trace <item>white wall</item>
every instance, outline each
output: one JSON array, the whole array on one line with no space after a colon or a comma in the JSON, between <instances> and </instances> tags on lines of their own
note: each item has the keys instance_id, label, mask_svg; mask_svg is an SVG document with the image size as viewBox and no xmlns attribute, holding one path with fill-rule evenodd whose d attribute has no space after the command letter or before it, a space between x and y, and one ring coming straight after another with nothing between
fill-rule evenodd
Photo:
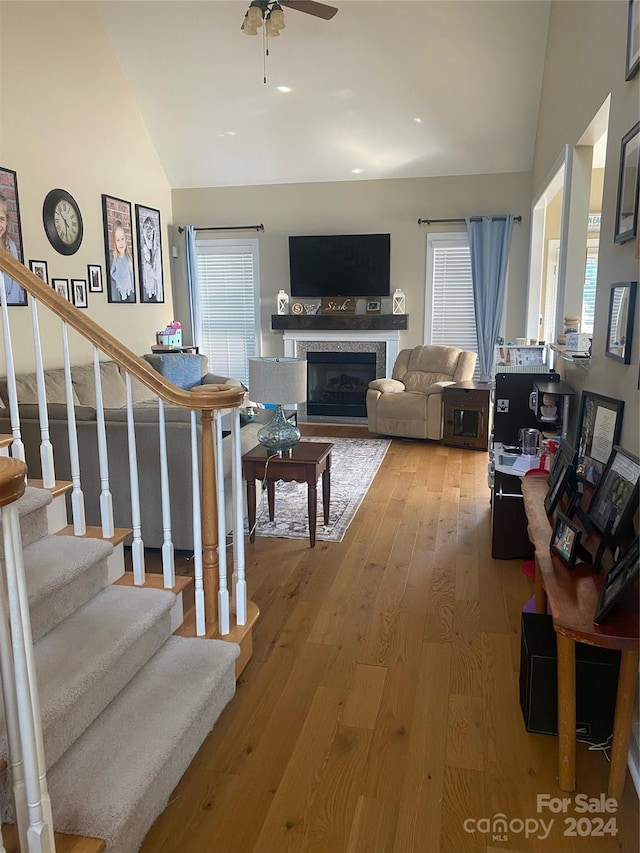
<instances>
[{"instance_id":1,"label":"white wall","mask_svg":"<svg viewBox=\"0 0 640 853\"><path fill-rule=\"evenodd\" d=\"M639 453L639 419L638 366L640 347L640 322L636 315L631 366L622 365L604 356L610 286L615 281L638 280L638 261L634 256L634 240L622 245L613 243L621 138L640 118L640 74L628 82L624 80L627 30L627 0L576 0L576 2L553 2L551 10L548 42L533 168L534 195L540 189L566 143L575 146L607 97L611 93L610 119L603 190L598 279L592 365L589 371L573 367L566 368L566 380L578 391L586 389L625 401L621 441L624 447Z\"/></svg>"},{"instance_id":2,"label":"white wall","mask_svg":"<svg viewBox=\"0 0 640 853\"><path fill-rule=\"evenodd\" d=\"M161 210L163 227L171 221L170 188L141 117L105 35L93 3L5 2L0 3L0 166L17 171L25 264L30 259L47 260L50 277L87 278L87 264L105 264L101 200L103 193ZM173 318L168 243L164 238L165 304L156 305L108 304L106 294L89 294L88 314L139 354L149 351L155 332ZM48 191L56 186L68 190L80 204L84 223L84 240L78 252L69 258L58 254L47 241L42 222L42 203ZM30 310L10 308L17 370L30 368L32 361ZM41 316L41 330L52 364L59 359L59 322ZM75 362L86 361L91 351L74 336L72 357Z\"/></svg>"},{"instance_id":3,"label":"white wall","mask_svg":"<svg viewBox=\"0 0 640 853\"><path fill-rule=\"evenodd\" d=\"M409 330L402 334L401 346L410 347L423 343L425 269L427 227L417 225L418 218L445 218L508 213L523 214L523 222L514 226L507 286L506 326L507 336L513 338L524 334L530 199L530 173L285 185L210 189L177 189L172 192L174 223L200 226L265 224L265 232L260 234L261 323L264 355L282 353L281 333L270 332L270 317L275 311L275 296L280 287L289 291L288 236L292 234L371 233L391 233L391 289L402 288L406 293ZM182 240L174 239L180 247L180 257L174 267L176 313L184 324L185 318ZM431 226L431 230L464 230L463 226Z\"/></svg>"}]
</instances>

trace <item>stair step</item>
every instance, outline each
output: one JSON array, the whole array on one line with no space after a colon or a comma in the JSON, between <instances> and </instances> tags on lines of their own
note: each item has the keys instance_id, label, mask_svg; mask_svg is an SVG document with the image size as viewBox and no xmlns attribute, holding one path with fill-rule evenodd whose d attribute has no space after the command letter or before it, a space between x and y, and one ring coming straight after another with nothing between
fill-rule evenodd
<instances>
[{"instance_id":1,"label":"stair step","mask_svg":"<svg viewBox=\"0 0 640 853\"><path fill-rule=\"evenodd\" d=\"M75 538L81 538L99 540L111 543L114 547L124 541L132 532L132 528L114 528L114 537L103 537L101 526L87 526L85 534ZM75 536L73 525L69 524L57 532L56 535L61 536Z\"/></svg>"},{"instance_id":2,"label":"stair step","mask_svg":"<svg viewBox=\"0 0 640 853\"><path fill-rule=\"evenodd\" d=\"M54 833L56 853L102 853L106 848L106 844L103 839L78 836L61 833ZM13 824L2 824L2 834L6 853L20 853L17 830Z\"/></svg>"},{"instance_id":3,"label":"stair step","mask_svg":"<svg viewBox=\"0 0 640 853\"><path fill-rule=\"evenodd\" d=\"M108 585L108 558L112 552L112 546L107 542L76 537L63 537L55 535L46 535L24 549L24 564L31 619L32 635L35 642Z\"/></svg>"},{"instance_id":4,"label":"stair step","mask_svg":"<svg viewBox=\"0 0 640 853\"><path fill-rule=\"evenodd\" d=\"M27 485L24 495L17 502L21 531L22 548L25 548L48 533L47 509L52 502L52 496L49 491L35 488Z\"/></svg>"},{"instance_id":5,"label":"stair step","mask_svg":"<svg viewBox=\"0 0 640 853\"><path fill-rule=\"evenodd\" d=\"M155 819L167 804L169 796L235 691L234 664L238 649L229 643L174 637L170 638L56 764L49 770L48 779L55 824L62 831L107 839L110 853L128 853L137 849Z\"/></svg>"},{"instance_id":6,"label":"stair step","mask_svg":"<svg viewBox=\"0 0 640 853\"><path fill-rule=\"evenodd\" d=\"M9 447L13 442L13 436L9 434L0 434L0 448Z\"/></svg>"},{"instance_id":7,"label":"stair step","mask_svg":"<svg viewBox=\"0 0 640 853\"><path fill-rule=\"evenodd\" d=\"M36 643L34 648L47 766L53 765L156 652L171 635L170 611L176 597L168 591L124 588L111 585L100 592ZM0 714L0 755L7 756L8 750L3 715Z\"/></svg>"},{"instance_id":8,"label":"stair step","mask_svg":"<svg viewBox=\"0 0 640 853\"><path fill-rule=\"evenodd\" d=\"M177 575L175 579L175 583L173 587L168 588L164 586L164 578L162 574L145 572L145 583L141 585L135 585L133 572L126 570L124 574L113 583L119 585L140 588L160 589L164 590L168 589L176 595L180 593L194 582L192 577L181 575Z\"/></svg>"},{"instance_id":9,"label":"stair step","mask_svg":"<svg viewBox=\"0 0 640 853\"><path fill-rule=\"evenodd\" d=\"M42 479L36 479L28 478L28 485L34 488L41 489L47 489L54 498L67 493L72 490L73 486L72 481L57 480L53 487L45 487Z\"/></svg>"},{"instance_id":10,"label":"stair step","mask_svg":"<svg viewBox=\"0 0 640 853\"><path fill-rule=\"evenodd\" d=\"M259 616L259 607L250 599L247 603L247 623L242 626L233 626L228 634L223 636L218 633L217 623L207 626L206 639L219 639L226 642L239 644L241 651L236 661L235 670L236 680L240 675L252 656L252 629ZM186 637L196 637L196 618L195 607L192 607L185 615L183 623L176 631L176 635Z\"/></svg>"}]
</instances>

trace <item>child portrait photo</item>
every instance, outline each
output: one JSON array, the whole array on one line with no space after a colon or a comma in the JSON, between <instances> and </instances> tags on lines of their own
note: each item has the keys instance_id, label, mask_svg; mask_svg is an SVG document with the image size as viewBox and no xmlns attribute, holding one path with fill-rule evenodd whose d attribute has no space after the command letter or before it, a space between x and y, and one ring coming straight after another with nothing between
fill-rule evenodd
<instances>
[{"instance_id":1,"label":"child portrait photo","mask_svg":"<svg viewBox=\"0 0 640 853\"><path fill-rule=\"evenodd\" d=\"M130 202L102 194L105 253L105 262L107 274L107 297L109 303L135 303L136 299L133 254L132 210Z\"/></svg>"},{"instance_id":2,"label":"child portrait photo","mask_svg":"<svg viewBox=\"0 0 640 853\"><path fill-rule=\"evenodd\" d=\"M15 171L0 167L0 248L6 251L18 261L23 262L23 252L17 182L17 175ZM4 278L7 306L19 305L23 306L27 304L27 293L18 283L6 274Z\"/></svg>"},{"instance_id":3,"label":"child portrait photo","mask_svg":"<svg viewBox=\"0 0 640 853\"><path fill-rule=\"evenodd\" d=\"M138 254L140 289L140 302L145 303L164 303L160 211L155 209L136 204L136 223L138 243Z\"/></svg>"}]
</instances>

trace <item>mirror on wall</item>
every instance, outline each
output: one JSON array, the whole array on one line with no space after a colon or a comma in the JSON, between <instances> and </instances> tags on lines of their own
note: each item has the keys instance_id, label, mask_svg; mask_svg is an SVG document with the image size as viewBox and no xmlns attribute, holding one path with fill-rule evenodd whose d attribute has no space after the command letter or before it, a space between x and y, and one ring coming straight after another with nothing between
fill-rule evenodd
<instances>
[{"instance_id":1,"label":"mirror on wall","mask_svg":"<svg viewBox=\"0 0 640 853\"><path fill-rule=\"evenodd\" d=\"M625 364L630 364L636 290L637 282L622 282L611 285L606 348L605 353L609 357Z\"/></svg>"}]
</instances>

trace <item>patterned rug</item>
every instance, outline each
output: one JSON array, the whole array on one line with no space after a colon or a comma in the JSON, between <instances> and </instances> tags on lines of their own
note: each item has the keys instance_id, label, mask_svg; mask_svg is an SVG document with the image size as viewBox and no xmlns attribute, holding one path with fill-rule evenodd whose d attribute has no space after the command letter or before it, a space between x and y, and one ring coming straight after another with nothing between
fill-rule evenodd
<instances>
[{"instance_id":1,"label":"patterned rug","mask_svg":"<svg viewBox=\"0 0 640 853\"><path fill-rule=\"evenodd\" d=\"M318 484L317 493L318 501L316 539L338 542L342 540L377 472L391 443L389 439L305 437L303 441L332 442L334 446L332 453L329 525L323 525L322 492L321 480ZM278 482L275 489L275 522L269 521L266 491L260 491L257 483L259 502L256 512L256 536L302 539L309 538L307 507L307 484ZM244 531L248 531L246 520Z\"/></svg>"}]
</instances>

